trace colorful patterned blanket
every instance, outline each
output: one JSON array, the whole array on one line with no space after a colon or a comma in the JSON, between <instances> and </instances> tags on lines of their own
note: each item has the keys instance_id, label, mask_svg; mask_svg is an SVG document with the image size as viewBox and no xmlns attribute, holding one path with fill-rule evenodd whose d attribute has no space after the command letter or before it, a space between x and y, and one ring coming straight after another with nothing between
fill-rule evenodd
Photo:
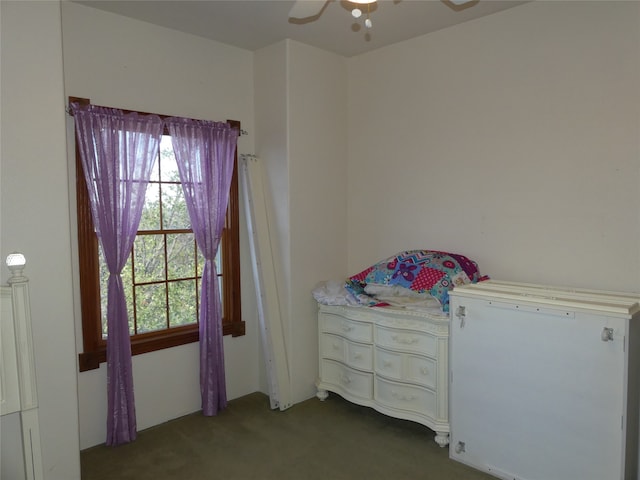
<instances>
[{"instance_id":1,"label":"colorful patterned blanket","mask_svg":"<svg viewBox=\"0 0 640 480\"><path fill-rule=\"evenodd\" d=\"M420 293L427 292L439 301L444 312L449 312L449 292L457 285L469 283L475 283L482 279L477 264L463 255L431 250L413 250L400 253L376 264L355 275L348 278L345 287L349 291L363 304L374 305L378 303L373 297L368 296L365 292L365 287L370 284L387 285L398 285Z\"/></svg>"}]
</instances>

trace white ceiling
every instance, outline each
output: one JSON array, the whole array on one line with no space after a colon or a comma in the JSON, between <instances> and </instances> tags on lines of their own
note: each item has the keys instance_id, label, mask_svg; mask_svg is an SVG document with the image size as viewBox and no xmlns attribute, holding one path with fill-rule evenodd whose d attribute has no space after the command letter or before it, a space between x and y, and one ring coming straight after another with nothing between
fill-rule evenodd
<instances>
[{"instance_id":1,"label":"white ceiling","mask_svg":"<svg viewBox=\"0 0 640 480\"><path fill-rule=\"evenodd\" d=\"M253 51L287 38L295 40L349 57L506 9L526 2L501 0L476 0L462 6L456 6L446 0L379 0L374 6L370 17L374 27L370 30L365 29L362 20L356 21L349 12L354 5L344 0L329 0L319 18L298 24L289 21L288 13L294 2L282 0L77 0L77 2L103 10L218 41Z\"/></svg>"}]
</instances>

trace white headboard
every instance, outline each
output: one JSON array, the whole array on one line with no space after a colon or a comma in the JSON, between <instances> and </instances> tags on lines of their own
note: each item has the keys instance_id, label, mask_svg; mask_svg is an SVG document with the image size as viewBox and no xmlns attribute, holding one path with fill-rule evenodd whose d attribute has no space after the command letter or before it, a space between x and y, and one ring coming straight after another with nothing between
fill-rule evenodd
<instances>
[{"instance_id":1,"label":"white headboard","mask_svg":"<svg viewBox=\"0 0 640 480\"><path fill-rule=\"evenodd\" d=\"M34 354L32 337L29 290L28 279L22 274L26 260L22 254L12 254L7 257L7 264L12 274L8 281L8 286L0 286L0 344L1 348L0 363L0 416L18 414L20 418L24 464L24 469L0 464L0 475L9 472L13 475L18 470L24 470L25 480L43 480L40 440ZM15 448L6 444L7 439L3 438L3 448Z\"/></svg>"}]
</instances>

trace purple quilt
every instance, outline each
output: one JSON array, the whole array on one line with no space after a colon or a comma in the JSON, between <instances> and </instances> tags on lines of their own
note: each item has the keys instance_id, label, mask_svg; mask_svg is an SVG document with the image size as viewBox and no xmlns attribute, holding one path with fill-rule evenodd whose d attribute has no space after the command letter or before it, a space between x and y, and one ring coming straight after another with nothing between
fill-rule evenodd
<instances>
[{"instance_id":1,"label":"purple quilt","mask_svg":"<svg viewBox=\"0 0 640 480\"><path fill-rule=\"evenodd\" d=\"M431 250L413 250L400 253L376 264L355 275L348 278L345 287L357 297L361 297L367 284L390 285L398 285L421 293L426 291L439 301L444 312L449 312L449 292L457 285L477 282L481 279L477 264L463 255Z\"/></svg>"}]
</instances>

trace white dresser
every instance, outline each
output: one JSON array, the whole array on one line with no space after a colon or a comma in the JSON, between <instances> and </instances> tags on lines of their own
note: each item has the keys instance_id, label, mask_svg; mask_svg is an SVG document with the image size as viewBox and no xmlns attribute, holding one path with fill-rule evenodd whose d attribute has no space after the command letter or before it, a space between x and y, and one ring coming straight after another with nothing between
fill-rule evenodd
<instances>
[{"instance_id":1,"label":"white dresser","mask_svg":"<svg viewBox=\"0 0 640 480\"><path fill-rule=\"evenodd\" d=\"M435 441L444 448L449 442L448 388L448 353L449 317L445 314L431 314L424 312L389 308L330 306L320 305L318 317L319 335L319 378L317 382L318 398L325 400L329 391L336 392L351 402L371 407L380 412L398 418L415 421L428 427L436 432Z\"/></svg>"},{"instance_id":2,"label":"white dresser","mask_svg":"<svg viewBox=\"0 0 640 480\"><path fill-rule=\"evenodd\" d=\"M553 288L536 285L489 281L455 288L451 294L451 385L451 458L508 480L637 480L640 367L640 308L637 295Z\"/></svg>"}]
</instances>

